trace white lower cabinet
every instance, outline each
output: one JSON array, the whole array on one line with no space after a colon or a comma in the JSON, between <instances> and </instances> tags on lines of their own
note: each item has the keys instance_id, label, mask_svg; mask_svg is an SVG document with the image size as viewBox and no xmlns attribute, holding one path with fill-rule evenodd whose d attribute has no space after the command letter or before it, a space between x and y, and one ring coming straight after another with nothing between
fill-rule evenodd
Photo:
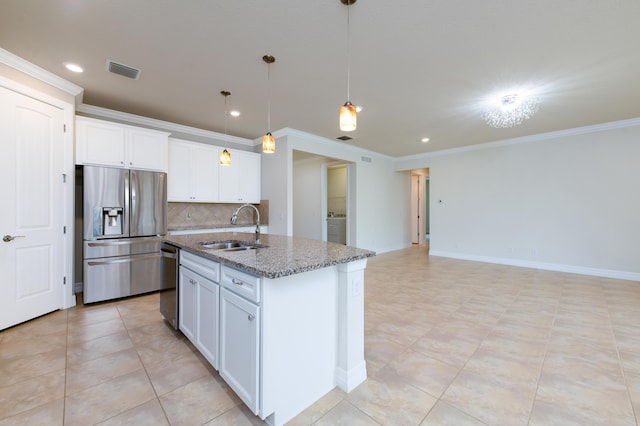
<instances>
[{"instance_id":1,"label":"white lower cabinet","mask_svg":"<svg viewBox=\"0 0 640 426\"><path fill-rule=\"evenodd\" d=\"M220 291L217 283L219 274L219 263L182 251L180 256L179 289L179 328L183 333L203 355L215 369L218 369L219 337L219 297Z\"/></svg>"},{"instance_id":2,"label":"white lower cabinet","mask_svg":"<svg viewBox=\"0 0 640 426\"><path fill-rule=\"evenodd\" d=\"M220 339L221 352L220 357L220 374L223 378L254 414L259 414L259 346L260 312L259 306L244 299L228 290L223 288L221 292L220 317L220 324L221 328Z\"/></svg>"},{"instance_id":3,"label":"white lower cabinet","mask_svg":"<svg viewBox=\"0 0 640 426\"><path fill-rule=\"evenodd\" d=\"M198 277L196 274L183 266L181 266L179 272L179 329L190 341L194 342L195 340L197 326L196 321L197 307L196 302L197 288L196 288Z\"/></svg>"},{"instance_id":4,"label":"white lower cabinet","mask_svg":"<svg viewBox=\"0 0 640 426\"><path fill-rule=\"evenodd\" d=\"M182 250L180 256L180 329L218 371L223 379L253 413L273 426L283 425L336 386L337 340L338 320L336 267L329 267L274 279L262 278Z\"/></svg>"}]
</instances>

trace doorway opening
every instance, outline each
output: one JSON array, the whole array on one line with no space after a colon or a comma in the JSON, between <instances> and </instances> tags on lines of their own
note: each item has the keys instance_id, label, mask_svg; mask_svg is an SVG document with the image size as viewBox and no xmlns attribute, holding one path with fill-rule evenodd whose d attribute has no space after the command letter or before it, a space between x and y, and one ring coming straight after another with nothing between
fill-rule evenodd
<instances>
[{"instance_id":1,"label":"doorway opening","mask_svg":"<svg viewBox=\"0 0 640 426\"><path fill-rule=\"evenodd\" d=\"M355 175L355 164L334 158L293 150L292 216L293 236L329 241L334 241L343 244L355 244L354 226L355 208Z\"/></svg>"},{"instance_id":2,"label":"doorway opening","mask_svg":"<svg viewBox=\"0 0 640 426\"><path fill-rule=\"evenodd\" d=\"M412 237L411 240L412 244L424 245L429 244L430 238L429 201L429 168L417 169L411 171L411 233Z\"/></svg>"}]
</instances>

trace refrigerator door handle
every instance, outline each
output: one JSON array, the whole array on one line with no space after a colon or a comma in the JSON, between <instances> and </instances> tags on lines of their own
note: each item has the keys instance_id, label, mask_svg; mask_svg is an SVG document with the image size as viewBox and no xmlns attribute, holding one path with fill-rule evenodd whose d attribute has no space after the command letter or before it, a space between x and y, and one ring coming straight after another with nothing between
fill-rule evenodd
<instances>
[{"instance_id":1,"label":"refrigerator door handle","mask_svg":"<svg viewBox=\"0 0 640 426\"><path fill-rule=\"evenodd\" d=\"M151 242L149 239L145 239L137 240L129 239L127 240L112 240L106 241L102 240L99 242L89 242L88 245L90 247L104 247L124 245L143 244Z\"/></svg>"},{"instance_id":2,"label":"refrigerator door handle","mask_svg":"<svg viewBox=\"0 0 640 426\"><path fill-rule=\"evenodd\" d=\"M129 191L129 194L127 194L127 202L129 202L129 226L130 236L139 236L139 231L138 227L139 219L140 212L139 212L137 199L138 193L138 178L136 170L130 170L129 183L127 187Z\"/></svg>"},{"instance_id":3,"label":"refrigerator door handle","mask_svg":"<svg viewBox=\"0 0 640 426\"><path fill-rule=\"evenodd\" d=\"M129 257L122 259L116 259L101 261L88 261L88 266L94 266L114 264L121 263L129 263L142 260L148 260L160 258L160 254L155 254L153 255L139 256L135 256Z\"/></svg>"}]
</instances>

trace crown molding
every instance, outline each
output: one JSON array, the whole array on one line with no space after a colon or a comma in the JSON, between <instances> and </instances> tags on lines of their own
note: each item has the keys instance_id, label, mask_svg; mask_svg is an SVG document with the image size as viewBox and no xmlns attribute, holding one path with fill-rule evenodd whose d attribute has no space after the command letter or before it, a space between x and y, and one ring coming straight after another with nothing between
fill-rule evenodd
<instances>
[{"instance_id":1,"label":"crown molding","mask_svg":"<svg viewBox=\"0 0 640 426\"><path fill-rule=\"evenodd\" d=\"M4 49L0 48L0 62L23 73L35 78L75 97L77 105L82 101L83 92L83 88L60 77L23 59Z\"/></svg>"},{"instance_id":2,"label":"crown molding","mask_svg":"<svg viewBox=\"0 0 640 426\"><path fill-rule=\"evenodd\" d=\"M434 151L426 153L394 158L394 162L400 162L432 158L462 153L526 143L537 142L558 138L598 132L616 129L631 127L640 125L640 118L629 119L604 123L557 131L549 132L508 139L472 145L442 150Z\"/></svg>"},{"instance_id":3,"label":"crown molding","mask_svg":"<svg viewBox=\"0 0 640 426\"><path fill-rule=\"evenodd\" d=\"M388 160L392 160L395 158L384 154L374 151L340 142L324 137L287 127L272 133L277 137L288 136L297 136L303 138L312 140L322 144L333 146L340 149L346 149L358 154L365 154L369 156L374 156L378 158L383 158Z\"/></svg>"},{"instance_id":4,"label":"crown molding","mask_svg":"<svg viewBox=\"0 0 640 426\"><path fill-rule=\"evenodd\" d=\"M248 146L254 146L252 140L193 127L137 115L109 109L85 104L77 105L76 111L95 118L105 118L130 124L133 124L165 131L172 133L179 133L179 138L183 135L209 139Z\"/></svg>"}]
</instances>

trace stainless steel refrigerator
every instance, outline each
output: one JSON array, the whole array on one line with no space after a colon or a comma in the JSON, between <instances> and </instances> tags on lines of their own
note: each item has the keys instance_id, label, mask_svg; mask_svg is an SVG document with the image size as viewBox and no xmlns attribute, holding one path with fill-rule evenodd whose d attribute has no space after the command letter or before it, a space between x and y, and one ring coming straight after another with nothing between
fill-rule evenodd
<instances>
[{"instance_id":1,"label":"stainless steel refrigerator","mask_svg":"<svg viewBox=\"0 0 640 426\"><path fill-rule=\"evenodd\" d=\"M83 301L89 303L160 290L160 236L167 233L167 198L166 173L90 166L84 166L82 175L83 189Z\"/></svg>"}]
</instances>

